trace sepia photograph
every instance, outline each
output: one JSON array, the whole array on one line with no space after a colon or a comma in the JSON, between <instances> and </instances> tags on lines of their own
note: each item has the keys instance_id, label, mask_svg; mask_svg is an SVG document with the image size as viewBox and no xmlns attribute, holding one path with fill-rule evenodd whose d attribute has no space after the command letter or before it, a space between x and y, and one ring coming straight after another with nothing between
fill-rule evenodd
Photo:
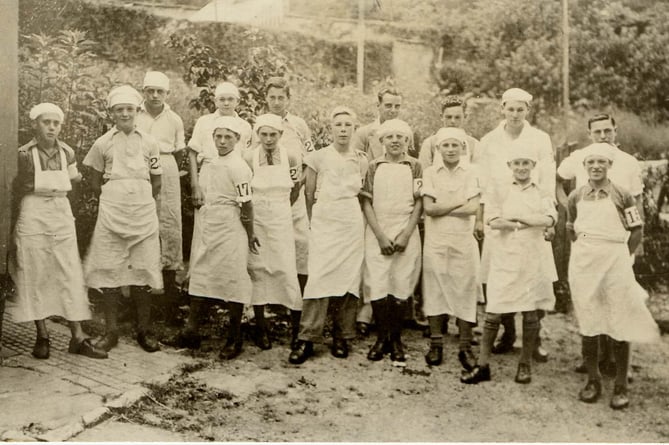
<instances>
[{"instance_id":1,"label":"sepia photograph","mask_svg":"<svg viewBox=\"0 0 669 445\"><path fill-rule=\"evenodd\" d=\"M669 3L665 0L0 0L0 208L0 442L110 442L661 443L669 443Z\"/></svg>"}]
</instances>

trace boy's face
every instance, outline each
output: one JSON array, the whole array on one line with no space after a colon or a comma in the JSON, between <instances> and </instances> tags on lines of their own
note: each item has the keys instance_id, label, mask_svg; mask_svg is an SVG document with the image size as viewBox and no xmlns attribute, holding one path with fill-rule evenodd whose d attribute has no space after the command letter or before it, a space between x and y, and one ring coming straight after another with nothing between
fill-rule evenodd
<instances>
[{"instance_id":1,"label":"boy's face","mask_svg":"<svg viewBox=\"0 0 669 445\"><path fill-rule=\"evenodd\" d=\"M526 102L514 100L510 100L505 103L502 107L502 113L507 122L511 127L515 127L522 126L529 112L529 107Z\"/></svg>"},{"instance_id":2,"label":"boy's face","mask_svg":"<svg viewBox=\"0 0 669 445\"><path fill-rule=\"evenodd\" d=\"M220 156L224 156L228 154L233 151L236 145L239 140L239 136L233 132L228 129L222 128L218 128L214 130L213 136L214 142L219 155Z\"/></svg>"},{"instance_id":3,"label":"boy's face","mask_svg":"<svg viewBox=\"0 0 669 445\"><path fill-rule=\"evenodd\" d=\"M463 128L464 118L465 117L463 108L460 106L454 106L445 108L442 113L442 122L444 127Z\"/></svg>"},{"instance_id":4,"label":"boy's face","mask_svg":"<svg viewBox=\"0 0 669 445\"><path fill-rule=\"evenodd\" d=\"M50 143L55 142L61 130L61 121L59 115L52 113L44 113L35 120L33 125L35 130L36 138Z\"/></svg>"},{"instance_id":5,"label":"boy's face","mask_svg":"<svg viewBox=\"0 0 669 445\"><path fill-rule=\"evenodd\" d=\"M158 108L163 106L168 95L168 90L161 88L148 86L143 89L143 93L144 97L146 103L153 107Z\"/></svg>"},{"instance_id":6,"label":"boy's face","mask_svg":"<svg viewBox=\"0 0 669 445\"><path fill-rule=\"evenodd\" d=\"M381 142L385 149L387 153L393 156L399 156L403 154L406 150L407 145L408 141L408 137L401 133L397 132L393 132L387 134L381 138Z\"/></svg>"},{"instance_id":7,"label":"boy's face","mask_svg":"<svg viewBox=\"0 0 669 445\"><path fill-rule=\"evenodd\" d=\"M529 180L531 176L531 172L535 166L535 162L529 159L515 159L507 163L512 172L514 179L519 182L523 183Z\"/></svg>"},{"instance_id":8,"label":"boy's face","mask_svg":"<svg viewBox=\"0 0 669 445\"><path fill-rule=\"evenodd\" d=\"M117 127L122 130L128 130L134 128L135 120L137 113L137 107L132 104L117 104L112 107L111 111L112 119Z\"/></svg>"},{"instance_id":9,"label":"boy's face","mask_svg":"<svg viewBox=\"0 0 669 445\"><path fill-rule=\"evenodd\" d=\"M335 142L342 145L346 145L349 143L355 129L355 124L353 119L351 115L345 114L338 114L333 120L330 127L332 136Z\"/></svg>"},{"instance_id":10,"label":"boy's face","mask_svg":"<svg viewBox=\"0 0 669 445\"><path fill-rule=\"evenodd\" d=\"M281 116L283 116L285 113L289 104L289 98L284 88L270 87L267 92L266 96L266 100L269 112Z\"/></svg>"},{"instance_id":11,"label":"boy's face","mask_svg":"<svg viewBox=\"0 0 669 445\"><path fill-rule=\"evenodd\" d=\"M264 149L270 151L274 150L277 146L277 145L282 133L278 130L272 127L267 126L263 126L258 129L258 135L261 143Z\"/></svg>"},{"instance_id":12,"label":"boy's face","mask_svg":"<svg viewBox=\"0 0 669 445\"><path fill-rule=\"evenodd\" d=\"M215 98L215 102L217 107L221 114L226 116L233 115L238 104L238 100L235 96L229 95L222 95Z\"/></svg>"},{"instance_id":13,"label":"boy's face","mask_svg":"<svg viewBox=\"0 0 669 445\"><path fill-rule=\"evenodd\" d=\"M610 144L614 144L616 139L616 128L610 119L606 119L604 120L596 121L591 123L589 134L590 138L593 143L598 143L605 142Z\"/></svg>"},{"instance_id":14,"label":"boy's face","mask_svg":"<svg viewBox=\"0 0 669 445\"><path fill-rule=\"evenodd\" d=\"M443 160L446 165L451 166L456 165L460 160L460 155L463 147L461 142L455 139L446 139L440 143L438 148Z\"/></svg>"},{"instance_id":15,"label":"boy's face","mask_svg":"<svg viewBox=\"0 0 669 445\"><path fill-rule=\"evenodd\" d=\"M398 117L401 107L402 103L402 97L398 95L393 95L388 93L383 95L381 102L378 105L380 120L382 122L386 120L394 119Z\"/></svg>"},{"instance_id":16,"label":"boy's face","mask_svg":"<svg viewBox=\"0 0 669 445\"><path fill-rule=\"evenodd\" d=\"M597 155L592 155L587 157L584 161L584 165L588 174L589 178L594 181L599 181L607 178L607 173L612 164L611 160L610 160L605 157Z\"/></svg>"}]
</instances>

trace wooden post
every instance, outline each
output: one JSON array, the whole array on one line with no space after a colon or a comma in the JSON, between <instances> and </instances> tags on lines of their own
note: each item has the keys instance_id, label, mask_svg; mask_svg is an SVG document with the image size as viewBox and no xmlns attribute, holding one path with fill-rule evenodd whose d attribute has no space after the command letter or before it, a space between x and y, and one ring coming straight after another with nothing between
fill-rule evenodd
<instances>
[{"instance_id":1,"label":"wooden post","mask_svg":"<svg viewBox=\"0 0 669 445\"><path fill-rule=\"evenodd\" d=\"M0 65L0 109L0 207L4 215L0 220L0 275L7 274L7 254L10 236L11 183L16 173L18 142L18 0L4 0L0 9L0 27L3 31L0 35L0 45L3 61Z\"/></svg>"},{"instance_id":2,"label":"wooden post","mask_svg":"<svg viewBox=\"0 0 669 445\"><path fill-rule=\"evenodd\" d=\"M568 144L569 130L570 98L569 69L569 34L570 30L569 23L569 19L568 0L562 0L562 32L563 36L562 43L562 77L563 81L562 96L562 101L564 121L565 131L565 139Z\"/></svg>"},{"instance_id":3,"label":"wooden post","mask_svg":"<svg viewBox=\"0 0 669 445\"><path fill-rule=\"evenodd\" d=\"M364 61L365 39L365 31L364 16L365 0L358 0L358 30L357 53L357 86L361 94L364 90Z\"/></svg>"}]
</instances>

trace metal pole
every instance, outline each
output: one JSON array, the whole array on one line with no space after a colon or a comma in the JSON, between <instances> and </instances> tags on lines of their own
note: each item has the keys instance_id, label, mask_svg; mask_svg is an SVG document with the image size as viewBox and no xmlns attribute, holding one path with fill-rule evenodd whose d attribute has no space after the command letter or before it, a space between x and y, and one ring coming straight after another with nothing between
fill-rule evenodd
<instances>
[{"instance_id":1,"label":"metal pole","mask_svg":"<svg viewBox=\"0 0 669 445\"><path fill-rule=\"evenodd\" d=\"M364 57L365 35L364 14L365 0L358 0L358 30L357 53L357 86L359 91L363 93L364 87Z\"/></svg>"},{"instance_id":2,"label":"metal pole","mask_svg":"<svg viewBox=\"0 0 669 445\"><path fill-rule=\"evenodd\" d=\"M562 45L563 49L562 58L562 79L563 77L562 102L565 130L565 139L568 143L569 129L570 99L569 70L569 23L568 0L562 0L562 28L563 40Z\"/></svg>"}]
</instances>

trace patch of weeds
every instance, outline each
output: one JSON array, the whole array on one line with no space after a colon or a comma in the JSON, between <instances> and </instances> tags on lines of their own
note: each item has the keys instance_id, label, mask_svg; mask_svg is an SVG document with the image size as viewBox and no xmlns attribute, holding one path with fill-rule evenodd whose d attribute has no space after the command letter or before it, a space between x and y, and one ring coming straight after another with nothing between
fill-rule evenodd
<instances>
[{"instance_id":1,"label":"patch of weeds","mask_svg":"<svg viewBox=\"0 0 669 445\"><path fill-rule=\"evenodd\" d=\"M405 368L402 368L402 375L416 376L420 376L427 377L431 375L431 372L429 371L412 369L407 367L403 367Z\"/></svg>"},{"instance_id":2,"label":"patch of weeds","mask_svg":"<svg viewBox=\"0 0 669 445\"><path fill-rule=\"evenodd\" d=\"M308 379L303 376L301 376L297 381L298 384L300 385L312 387L316 387L316 383L312 380Z\"/></svg>"}]
</instances>

